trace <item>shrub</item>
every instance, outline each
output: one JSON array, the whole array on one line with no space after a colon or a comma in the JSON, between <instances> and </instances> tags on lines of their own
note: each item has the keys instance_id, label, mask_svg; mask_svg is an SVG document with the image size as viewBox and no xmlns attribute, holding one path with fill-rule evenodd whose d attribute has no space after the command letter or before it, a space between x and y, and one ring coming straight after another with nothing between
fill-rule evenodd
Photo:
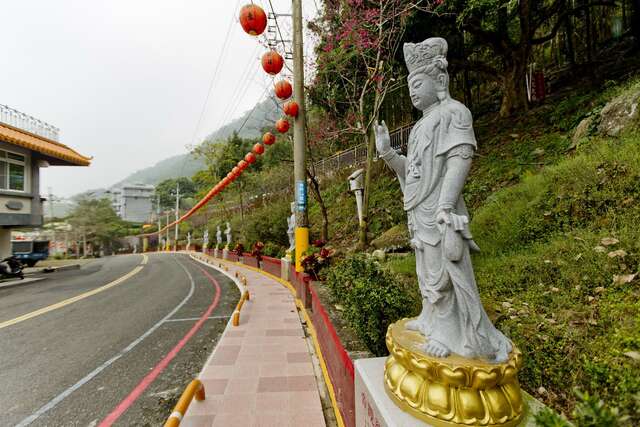
<instances>
[{"instance_id":1,"label":"shrub","mask_svg":"<svg viewBox=\"0 0 640 427\"><path fill-rule=\"evenodd\" d=\"M307 251L303 255L301 263L306 273L310 275L315 280L320 280L324 278L324 275L321 275L321 272L328 268L331 262L331 259L335 251L325 246L326 242L319 239L314 241Z\"/></svg>"},{"instance_id":2,"label":"shrub","mask_svg":"<svg viewBox=\"0 0 640 427\"><path fill-rule=\"evenodd\" d=\"M385 335L389 324L398 320L416 313L415 301L409 295L402 282L397 279L392 273L382 268L378 262L367 258L363 255L353 255L348 257L328 270L326 282L335 303L341 304L344 308L344 317L371 352L378 356L387 354Z\"/></svg>"},{"instance_id":3,"label":"shrub","mask_svg":"<svg viewBox=\"0 0 640 427\"><path fill-rule=\"evenodd\" d=\"M276 258L280 258L284 256L285 254L285 249L281 246L277 244L275 244L271 242L267 242L264 247L263 250L263 255Z\"/></svg>"},{"instance_id":4,"label":"shrub","mask_svg":"<svg viewBox=\"0 0 640 427\"><path fill-rule=\"evenodd\" d=\"M237 243L233 250L234 253L239 256L243 256L244 250L245 252L244 245L241 243Z\"/></svg>"}]
</instances>

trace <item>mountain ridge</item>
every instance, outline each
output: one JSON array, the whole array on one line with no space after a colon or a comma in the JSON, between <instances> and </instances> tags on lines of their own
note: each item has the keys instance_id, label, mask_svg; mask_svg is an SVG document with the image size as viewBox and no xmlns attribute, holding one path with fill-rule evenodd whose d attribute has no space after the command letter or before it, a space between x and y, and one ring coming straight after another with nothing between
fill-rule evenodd
<instances>
[{"instance_id":1,"label":"mountain ridge","mask_svg":"<svg viewBox=\"0 0 640 427\"><path fill-rule=\"evenodd\" d=\"M281 116L280 107L271 93L270 96L254 105L250 110L245 111L242 115L209 134L202 142L219 142L223 141L236 132L243 138L259 138L264 128L272 125ZM185 153L168 157L158 162L152 166L140 169L128 175L108 188L113 188L128 183L138 183L155 185L167 179L182 177L190 177L205 167L204 161L198 158L191 153Z\"/></svg>"}]
</instances>

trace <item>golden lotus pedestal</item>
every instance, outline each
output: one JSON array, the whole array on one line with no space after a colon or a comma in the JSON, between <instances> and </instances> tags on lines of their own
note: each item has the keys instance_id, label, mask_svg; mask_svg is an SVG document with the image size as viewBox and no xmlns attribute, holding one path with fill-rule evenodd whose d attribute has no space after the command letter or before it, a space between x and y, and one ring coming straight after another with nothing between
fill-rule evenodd
<instances>
[{"instance_id":1,"label":"golden lotus pedestal","mask_svg":"<svg viewBox=\"0 0 640 427\"><path fill-rule=\"evenodd\" d=\"M397 406L413 416L435 427L446 427L463 425L512 427L518 425L523 418L525 407L517 377L518 372L522 364L522 354L514 347L509 360L503 363L493 364L480 360L468 359L455 355L444 358L437 358L426 355L419 349L425 342L423 334L405 329L405 323L412 319L403 319L389 326L386 337L386 343L390 353L385 365L384 378L386 392Z\"/></svg>"}]
</instances>

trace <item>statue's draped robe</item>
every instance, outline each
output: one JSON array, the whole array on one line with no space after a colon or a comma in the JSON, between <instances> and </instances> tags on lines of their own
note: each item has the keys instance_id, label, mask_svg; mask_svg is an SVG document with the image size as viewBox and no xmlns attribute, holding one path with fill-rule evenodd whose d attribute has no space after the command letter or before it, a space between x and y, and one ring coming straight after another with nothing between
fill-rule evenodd
<instances>
[{"instance_id":1,"label":"statue's draped robe","mask_svg":"<svg viewBox=\"0 0 640 427\"><path fill-rule=\"evenodd\" d=\"M406 159L394 153L382 156L398 173L404 195L404 207L408 216L408 225L416 255L417 274L424 305L423 316L419 320L428 338L443 344L451 351L465 357L479 357L497 361L506 360L512 347L510 341L494 327L483 308L477 288L469 252L471 237L467 224L460 232L462 247L461 256L456 260L446 259L443 239L445 226L436 222L438 207L447 204L447 188L443 188L444 178L447 171L447 160L453 156L471 157L476 147L470 111L462 104L449 98L441 103L434 105L413 128L410 134ZM468 218L468 213L461 195L456 199L448 201L452 214Z\"/></svg>"}]
</instances>

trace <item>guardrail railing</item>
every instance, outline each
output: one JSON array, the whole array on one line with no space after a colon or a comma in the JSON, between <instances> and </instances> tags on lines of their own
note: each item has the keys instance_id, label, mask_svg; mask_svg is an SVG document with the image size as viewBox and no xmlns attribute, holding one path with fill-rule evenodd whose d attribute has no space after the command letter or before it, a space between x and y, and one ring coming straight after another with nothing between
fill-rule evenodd
<instances>
[{"instance_id":1,"label":"guardrail railing","mask_svg":"<svg viewBox=\"0 0 640 427\"><path fill-rule=\"evenodd\" d=\"M43 121L14 109L5 105L0 104L0 122L11 126L54 141L59 141L59 130L58 128Z\"/></svg>"}]
</instances>

